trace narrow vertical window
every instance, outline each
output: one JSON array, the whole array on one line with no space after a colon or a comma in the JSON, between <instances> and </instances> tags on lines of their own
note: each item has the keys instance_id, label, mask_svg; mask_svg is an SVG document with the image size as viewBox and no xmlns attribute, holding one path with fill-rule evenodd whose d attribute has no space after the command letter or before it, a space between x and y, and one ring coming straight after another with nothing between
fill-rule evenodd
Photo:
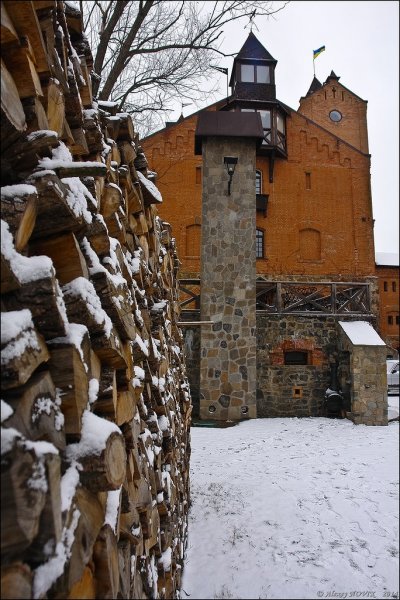
<instances>
[{"instance_id":1,"label":"narrow vertical window","mask_svg":"<svg viewBox=\"0 0 400 600\"><path fill-rule=\"evenodd\" d=\"M256 194L261 194L262 192L262 174L260 170L256 170Z\"/></svg>"},{"instance_id":2,"label":"narrow vertical window","mask_svg":"<svg viewBox=\"0 0 400 600\"><path fill-rule=\"evenodd\" d=\"M197 166L196 169L196 184L200 184L201 182L201 175L202 173L201 166Z\"/></svg>"},{"instance_id":3,"label":"narrow vertical window","mask_svg":"<svg viewBox=\"0 0 400 600\"><path fill-rule=\"evenodd\" d=\"M387 319L389 325L392 325L393 323L393 316L391 315L389 315Z\"/></svg>"},{"instance_id":4,"label":"narrow vertical window","mask_svg":"<svg viewBox=\"0 0 400 600\"><path fill-rule=\"evenodd\" d=\"M388 290L388 285L387 281L384 281L384 291L387 292Z\"/></svg>"},{"instance_id":5,"label":"narrow vertical window","mask_svg":"<svg viewBox=\"0 0 400 600\"><path fill-rule=\"evenodd\" d=\"M392 291L395 292L396 292L397 287L396 285L396 281L392 281Z\"/></svg>"},{"instance_id":6,"label":"narrow vertical window","mask_svg":"<svg viewBox=\"0 0 400 600\"><path fill-rule=\"evenodd\" d=\"M399 315L396 315L395 319L396 321L396 325L399 325L400 323L400 319Z\"/></svg>"},{"instance_id":7,"label":"narrow vertical window","mask_svg":"<svg viewBox=\"0 0 400 600\"><path fill-rule=\"evenodd\" d=\"M309 190L311 189L311 173L307 172L305 173L306 189Z\"/></svg>"},{"instance_id":8,"label":"narrow vertical window","mask_svg":"<svg viewBox=\"0 0 400 600\"><path fill-rule=\"evenodd\" d=\"M260 229L256 229L256 258L263 258L264 256L264 231Z\"/></svg>"}]
</instances>

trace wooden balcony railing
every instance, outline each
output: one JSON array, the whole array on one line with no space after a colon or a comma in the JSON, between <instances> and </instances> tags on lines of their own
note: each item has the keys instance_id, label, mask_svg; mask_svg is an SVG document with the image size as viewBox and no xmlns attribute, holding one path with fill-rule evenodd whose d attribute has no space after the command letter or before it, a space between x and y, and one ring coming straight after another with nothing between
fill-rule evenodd
<instances>
[{"instance_id":1,"label":"wooden balcony railing","mask_svg":"<svg viewBox=\"0 0 400 600\"><path fill-rule=\"evenodd\" d=\"M368 283L352 282L303 282L271 281L264 277L259 276L256 281L256 310L274 314L325 315L372 315L371 308L370 287ZM180 305L182 310L200 310L201 279L180 279Z\"/></svg>"}]
</instances>

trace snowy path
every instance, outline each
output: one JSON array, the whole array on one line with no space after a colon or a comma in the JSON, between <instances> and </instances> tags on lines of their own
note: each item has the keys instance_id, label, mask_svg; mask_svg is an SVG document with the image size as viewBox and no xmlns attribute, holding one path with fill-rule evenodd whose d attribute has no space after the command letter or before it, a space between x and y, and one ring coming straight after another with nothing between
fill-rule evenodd
<instances>
[{"instance_id":1,"label":"snowy path","mask_svg":"<svg viewBox=\"0 0 400 600\"><path fill-rule=\"evenodd\" d=\"M397 597L398 591L398 421L383 427L354 426L349 420L309 419L262 419L245 422L227 429L192 428L191 488L192 504L189 519L189 540L183 580L182 598L190 595L190 599L239 598L327 598L331 597L376 598Z\"/></svg>"}]
</instances>

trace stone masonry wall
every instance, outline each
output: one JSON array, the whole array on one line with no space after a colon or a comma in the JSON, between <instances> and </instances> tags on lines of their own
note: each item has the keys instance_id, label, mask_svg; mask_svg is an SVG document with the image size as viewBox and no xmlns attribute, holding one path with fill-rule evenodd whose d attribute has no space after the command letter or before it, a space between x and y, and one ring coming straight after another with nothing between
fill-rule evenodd
<instances>
[{"instance_id":1,"label":"stone masonry wall","mask_svg":"<svg viewBox=\"0 0 400 600\"><path fill-rule=\"evenodd\" d=\"M201 342L200 387L200 418L227 419L238 419L256 416L256 301L255 280L256 276L255 239L256 217L254 207L254 196L255 144L254 140L234 138L208 138L203 143L203 202L201 320L213 320L214 326L202 328ZM223 162L225 156L237 156L238 161L232 183L231 196L227 194L228 178Z\"/></svg>"},{"instance_id":2,"label":"stone masonry wall","mask_svg":"<svg viewBox=\"0 0 400 600\"><path fill-rule=\"evenodd\" d=\"M294 315L273 315L257 312L257 417L290 417L321 416L323 412L323 400L325 392L330 383L330 364L337 359L337 343L336 322L333 317L306 317ZM309 364L292 366L284 364L284 352L289 350L307 351Z\"/></svg>"},{"instance_id":3,"label":"stone masonry wall","mask_svg":"<svg viewBox=\"0 0 400 600\"><path fill-rule=\"evenodd\" d=\"M348 352L350 359L350 380L351 410L346 414L355 424L376 425L388 425L387 414L388 410L387 397L387 383L385 367L385 362L387 350L386 346L357 346L352 344L345 334L341 332L338 340L340 349L344 352Z\"/></svg>"}]
</instances>

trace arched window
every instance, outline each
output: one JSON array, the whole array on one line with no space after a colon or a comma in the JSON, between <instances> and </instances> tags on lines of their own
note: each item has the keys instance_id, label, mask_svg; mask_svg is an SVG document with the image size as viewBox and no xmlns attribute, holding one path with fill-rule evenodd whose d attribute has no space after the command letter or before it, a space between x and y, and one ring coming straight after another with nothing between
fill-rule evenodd
<instances>
[{"instance_id":1,"label":"arched window","mask_svg":"<svg viewBox=\"0 0 400 600\"><path fill-rule=\"evenodd\" d=\"M321 260L321 235L319 231L315 229L310 228L306 228L299 231L300 237L299 243L300 251L300 258L303 260Z\"/></svg>"},{"instance_id":2,"label":"arched window","mask_svg":"<svg viewBox=\"0 0 400 600\"><path fill-rule=\"evenodd\" d=\"M186 227L186 256L195 257L200 257L201 230L201 226L198 224L194 224Z\"/></svg>"},{"instance_id":3,"label":"arched window","mask_svg":"<svg viewBox=\"0 0 400 600\"><path fill-rule=\"evenodd\" d=\"M256 170L256 194L261 194L262 192L262 173L260 170Z\"/></svg>"},{"instance_id":4,"label":"arched window","mask_svg":"<svg viewBox=\"0 0 400 600\"><path fill-rule=\"evenodd\" d=\"M264 230L256 228L256 258L264 258Z\"/></svg>"}]
</instances>

